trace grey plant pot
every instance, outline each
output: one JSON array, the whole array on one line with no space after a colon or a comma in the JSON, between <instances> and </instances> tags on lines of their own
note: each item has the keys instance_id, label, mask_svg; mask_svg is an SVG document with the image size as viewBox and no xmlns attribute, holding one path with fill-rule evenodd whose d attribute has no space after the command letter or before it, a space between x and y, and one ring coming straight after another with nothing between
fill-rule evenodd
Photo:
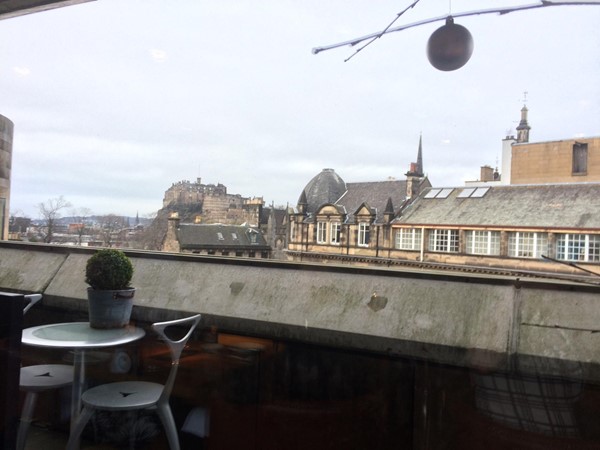
<instances>
[{"instance_id":1,"label":"grey plant pot","mask_svg":"<svg viewBox=\"0 0 600 450\"><path fill-rule=\"evenodd\" d=\"M129 323L133 305L133 299L135 292L135 288L131 288L123 290L96 290L88 288L89 321L92 328L106 329L111 328L119 328L124 327Z\"/></svg>"}]
</instances>

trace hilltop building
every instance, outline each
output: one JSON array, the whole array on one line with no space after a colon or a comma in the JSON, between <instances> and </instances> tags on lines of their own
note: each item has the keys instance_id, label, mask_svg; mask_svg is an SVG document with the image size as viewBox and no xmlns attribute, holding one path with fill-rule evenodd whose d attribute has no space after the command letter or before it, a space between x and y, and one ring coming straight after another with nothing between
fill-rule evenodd
<instances>
[{"instance_id":1,"label":"hilltop building","mask_svg":"<svg viewBox=\"0 0 600 450\"><path fill-rule=\"evenodd\" d=\"M226 186L220 183L216 184L202 184L200 177L194 183L186 180L175 183L166 191L163 200L163 209L178 213L183 220L190 221L194 223L218 223L235 225L236 224L248 223L254 226L258 226L264 201L261 197L243 197L239 194L228 194Z\"/></svg>"},{"instance_id":2,"label":"hilltop building","mask_svg":"<svg viewBox=\"0 0 600 450\"><path fill-rule=\"evenodd\" d=\"M164 194L163 207L158 216L168 218L163 232L162 250L173 252L190 252L202 254L208 254L285 259L283 251L287 242L287 211L281 208L265 207L262 197L244 197L239 194L228 194L225 184L203 184L199 178L194 182L185 180L173 184ZM220 235L226 236L237 235L237 240L219 239ZM255 232L260 233L259 237L253 236Z\"/></svg>"}]
</instances>

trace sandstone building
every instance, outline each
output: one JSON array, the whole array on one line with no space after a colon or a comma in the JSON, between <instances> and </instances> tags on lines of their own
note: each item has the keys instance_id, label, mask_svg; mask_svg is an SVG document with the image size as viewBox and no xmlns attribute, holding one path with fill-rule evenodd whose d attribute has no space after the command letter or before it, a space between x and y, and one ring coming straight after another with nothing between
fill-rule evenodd
<instances>
[{"instance_id":1,"label":"sandstone building","mask_svg":"<svg viewBox=\"0 0 600 450\"><path fill-rule=\"evenodd\" d=\"M466 182L467 185L482 183L489 185L512 185L556 183L600 182L600 136L539 142L530 142L530 132L531 128L528 122L528 108L524 105L521 111L521 119L517 128L517 137L508 136L502 140L502 156L501 173L488 166L482 166L480 179L475 182Z\"/></svg>"},{"instance_id":2,"label":"sandstone building","mask_svg":"<svg viewBox=\"0 0 600 450\"><path fill-rule=\"evenodd\" d=\"M588 271L600 273L600 182L600 152L600 137L529 144L529 126L524 106L516 139L511 137L504 141L502 174L487 166L482 167L481 181L467 183L464 187L432 187L422 172L422 161L412 165L406 180L374 183L345 183L332 169L326 169L310 181L301 195L296 213L290 215L291 234L287 252L291 259L369 265L417 265L435 268L469 270L511 270L555 274L583 275Z\"/></svg>"},{"instance_id":3,"label":"sandstone building","mask_svg":"<svg viewBox=\"0 0 600 450\"><path fill-rule=\"evenodd\" d=\"M160 221L165 222L161 250L173 252L188 252L215 255L285 259L283 251L287 242L287 210L273 206L265 207L262 197L244 197L239 194L228 194L225 184L203 184L199 177L194 183L186 180L175 183L165 192L162 209L159 213ZM234 234L237 239L229 239ZM223 239L218 236L228 237Z\"/></svg>"},{"instance_id":4,"label":"sandstone building","mask_svg":"<svg viewBox=\"0 0 600 450\"><path fill-rule=\"evenodd\" d=\"M202 184L200 177L194 183L186 180L175 183L166 191L163 200L163 208L179 214L182 220L195 223L218 223L235 225L245 223L258 226L264 202L262 197L243 197L239 194L228 194L226 185L220 184Z\"/></svg>"},{"instance_id":5,"label":"sandstone building","mask_svg":"<svg viewBox=\"0 0 600 450\"><path fill-rule=\"evenodd\" d=\"M391 244L390 226L392 220L408 201L423 189L432 186L423 171L422 140L419 140L417 162L411 164L404 180L391 179L387 181L347 183L332 169L325 169L308 182L300 196L296 210L289 215L290 225L290 232L287 250L288 257L293 260L336 261L356 262L356 257L380 257L381 249L388 248Z\"/></svg>"}]
</instances>

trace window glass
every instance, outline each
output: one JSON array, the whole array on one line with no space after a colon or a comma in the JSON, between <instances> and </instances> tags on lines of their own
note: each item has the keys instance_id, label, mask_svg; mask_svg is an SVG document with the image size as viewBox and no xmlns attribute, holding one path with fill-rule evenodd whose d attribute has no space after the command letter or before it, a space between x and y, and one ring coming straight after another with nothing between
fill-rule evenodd
<instances>
[{"instance_id":1,"label":"window glass","mask_svg":"<svg viewBox=\"0 0 600 450\"><path fill-rule=\"evenodd\" d=\"M558 234L556 242L556 258L569 261L588 261L593 262L600 261L600 235L571 234Z\"/></svg>"},{"instance_id":2,"label":"window glass","mask_svg":"<svg viewBox=\"0 0 600 450\"><path fill-rule=\"evenodd\" d=\"M325 222L317 222L317 243L326 243L327 237L327 223Z\"/></svg>"},{"instance_id":3,"label":"window glass","mask_svg":"<svg viewBox=\"0 0 600 450\"><path fill-rule=\"evenodd\" d=\"M421 248L421 244L422 230L419 228L413 228L411 229L401 229L396 231L395 240L395 248L403 250L418 250Z\"/></svg>"},{"instance_id":4,"label":"window glass","mask_svg":"<svg viewBox=\"0 0 600 450\"><path fill-rule=\"evenodd\" d=\"M459 252L459 235L458 230L444 230L436 229L434 230L430 230L428 246L428 250L434 252Z\"/></svg>"},{"instance_id":5,"label":"window glass","mask_svg":"<svg viewBox=\"0 0 600 450\"><path fill-rule=\"evenodd\" d=\"M360 222L362 223L359 223L358 236L358 245L361 246L368 246L369 242L370 227L369 223L364 222Z\"/></svg>"},{"instance_id":6,"label":"window glass","mask_svg":"<svg viewBox=\"0 0 600 450\"><path fill-rule=\"evenodd\" d=\"M332 222L331 225L331 244L336 244L336 245L340 243L341 233L341 226L340 222Z\"/></svg>"},{"instance_id":7,"label":"window glass","mask_svg":"<svg viewBox=\"0 0 600 450\"><path fill-rule=\"evenodd\" d=\"M528 232L510 232L508 235L508 256L512 257L527 258L540 258L548 253L548 236L546 233Z\"/></svg>"},{"instance_id":8,"label":"window glass","mask_svg":"<svg viewBox=\"0 0 600 450\"><path fill-rule=\"evenodd\" d=\"M588 147L587 143L575 143L573 146L573 155L572 160L573 170L572 168L573 174L583 174L587 173Z\"/></svg>"},{"instance_id":9,"label":"window glass","mask_svg":"<svg viewBox=\"0 0 600 450\"><path fill-rule=\"evenodd\" d=\"M466 232L466 253L484 255L500 255L500 232L496 231L490 231L472 230Z\"/></svg>"}]
</instances>

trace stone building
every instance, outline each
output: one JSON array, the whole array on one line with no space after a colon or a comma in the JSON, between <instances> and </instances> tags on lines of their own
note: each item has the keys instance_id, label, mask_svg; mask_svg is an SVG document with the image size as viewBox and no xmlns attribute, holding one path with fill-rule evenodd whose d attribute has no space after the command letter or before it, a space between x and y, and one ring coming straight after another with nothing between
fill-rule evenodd
<instances>
[{"instance_id":1,"label":"stone building","mask_svg":"<svg viewBox=\"0 0 600 450\"><path fill-rule=\"evenodd\" d=\"M391 247L390 223L397 213L409 200L423 189L432 186L423 171L422 148L422 141L420 138L417 158L417 162L411 164L404 180L390 179L386 181L347 183L332 169L325 169L308 182L300 196L296 211L289 214L290 230L287 252L288 257L293 260L302 260L350 262L356 263L356 257L379 257L382 250Z\"/></svg>"},{"instance_id":2,"label":"stone building","mask_svg":"<svg viewBox=\"0 0 600 450\"><path fill-rule=\"evenodd\" d=\"M0 240L5 240L8 238L9 218L10 189L11 177L12 145L13 145L13 134L14 124L7 118L0 114Z\"/></svg>"},{"instance_id":3,"label":"stone building","mask_svg":"<svg viewBox=\"0 0 600 450\"><path fill-rule=\"evenodd\" d=\"M554 184L443 188L427 188L391 222L392 246L384 255L389 258L452 265L503 268L542 272L567 272L582 275L585 271L575 268L574 264L600 274L600 183L564 183Z\"/></svg>"},{"instance_id":4,"label":"stone building","mask_svg":"<svg viewBox=\"0 0 600 450\"><path fill-rule=\"evenodd\" d=\"M285 252L288 241L288 230L289 226L288 213L288 208L276 207L273 204L271 207L263 207L259 227L263 235L271 248L271 258L281 260L287 259Z\"/></svg>"},{"instance_id":5,"label":"stone building","mask_svg":"<svg viewBox=\"0 0 600 450\"><path fill-rule=\"evenodd\" d=\"M163 249L164 251L180 253L192 253L202 255L231 256L253 258L271 258L271 249L262 233L257 228L246 225L209 224L198 224L180 223L178 216L174 214L168 221L168 227Z\"/></svg>"},{"instance_id":6,"label":"stone building","mask_svg":"<svg viewBox=\"0 0 600 450\"><path fill-rule=\"evenodd\" d=\"M163 208L171 212L177 212L183 220L188 222L209 224L213 223L236 224L248 223L254 226L258 226L264 201L261 197L244 197L239 194L228 194L226 186L220 183L216 184L202 184L200 177L194 183L186 180L175 183L166 191L163 200Z\"/></svg>"},{"instance_id":7,"label":"stone building","mask_svg":"<svg viewBox=\"0 0 600 450\"><path fill-rule=\"evenodd\" d=\"M528 108L524 105L521 111L521 117L517 130L517 138L509 135L503 139L501 172L495 171L489 166L482 166L480 179L474 182L466 182L467 185L484 183L488 185L512 185L556 183L600 182L600 136L594 137L568 139L540 142L530 142L530 133L531 127L528 121Z\"/></svg>"},{"instance_id":8,"label":"stone building","mask_svg":"<svg viewBox=\"0 0 600 450\"><path fill-rule=\"evenodd\" d=\"M228 194L225 184L203 184L199 177L195 182L183 180L173 184L165 193L163 200L163 206L158 216L163 225L161 249L165 251L185 252L189 250L206 254L208 250L216 249L212 254L222 255L226 253L233 256L240 256L240 252L233 248L222 248L223 242L218 240L212 243L219 232L216 228L224 226L242 226L246 229L258 230L262 235L260 240L265 242L268 248L254 249L241 250L241 256L257 255L264 258L287 259L283 252L287 242L287 209L279 207L265 207L262 197L244 197L239 194ZM205 227L190 227L190 225L215 225L214 229ZM170 218L176 217L176 227ZM235 247L240 241L230 243ZM243 236L242 230L238 230L238 235ZM199 232L209 229L213 232ZM179 230L176 234L173 230Z\"/></svg>"}]
</instances>

